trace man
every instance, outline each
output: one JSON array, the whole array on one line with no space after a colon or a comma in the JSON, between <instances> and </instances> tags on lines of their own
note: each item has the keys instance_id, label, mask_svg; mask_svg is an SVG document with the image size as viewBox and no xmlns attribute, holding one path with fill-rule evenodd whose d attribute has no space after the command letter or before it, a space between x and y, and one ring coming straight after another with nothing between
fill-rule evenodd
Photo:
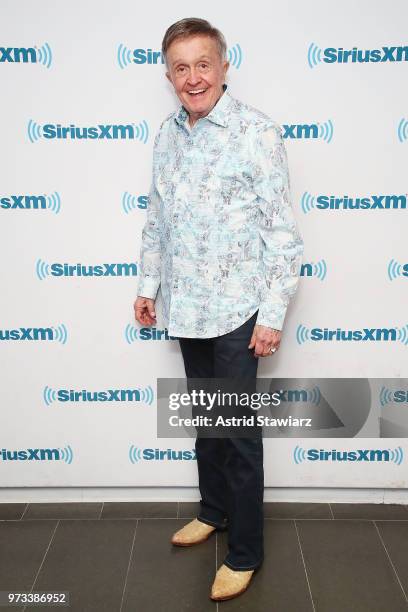
<instances>
[{"instance_id":1,"label":"man","mask_svg":"<svg viewBox=\"0 0 408 612\"><path fill-rule=\"evenodd\" d=\"M154 305L159 286L162 294L163 316L170 335L179 339L187 378L205 378L256 379L258 358L270 356L278 349L287 305L297 286L303 248L291 208L286 154L280 127L265 114L231 97L224 82L228 67L225 38L205 20L189 18L175 23L166 30L162 45L169 80L182 106L163 121L155 140L153 158L153 176L145 225L143 229L138 297L134 305L136 319L143 326L157 323ZM172 536L173 545L188 546L204 541L217 529L228 529L228 554L217 572L210 596L216 600L229 599L243 592L263 560L263 458L262 435L238 438L197 437L196 448L201 504L199 516Z\"/></svg>"}]
</instances>

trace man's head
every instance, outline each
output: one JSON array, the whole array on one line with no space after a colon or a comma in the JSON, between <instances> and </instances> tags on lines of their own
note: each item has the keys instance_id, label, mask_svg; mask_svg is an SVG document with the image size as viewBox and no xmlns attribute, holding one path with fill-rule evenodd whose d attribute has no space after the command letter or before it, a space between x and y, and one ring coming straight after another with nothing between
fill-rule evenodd
<instances>
[{"instance_id":1,"label":"man's head","mask_svg":"<svg viewBox=\"0 0 408 612\"><path fill-rule=\"evenodd\" d=\"M189 113L192 124L200 117L206 116L212 109L222 94L226 75L229 64L226 58L226 44L223 34L217 29L212 27L208 21L195 18L188 18L177 22L168 28L162 41L162 53L166 63L167 70L166 75L172 84L179 99Z\"/></svg>"}]
</instances>

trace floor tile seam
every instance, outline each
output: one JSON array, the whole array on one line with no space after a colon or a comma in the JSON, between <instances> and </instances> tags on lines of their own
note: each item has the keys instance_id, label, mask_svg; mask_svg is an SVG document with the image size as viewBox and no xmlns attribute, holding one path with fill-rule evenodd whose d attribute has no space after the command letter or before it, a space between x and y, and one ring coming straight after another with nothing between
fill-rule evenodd
<instances>
[{"instance_id":1,"label":"floor tile seam","mask_svg":"<svg viewBox=\"0 0 408 612\"><path fill-rule=\"evenodd\" d=\"M127 570L126 573L124 584L122 592L121 601L119 612L123 611L122 610L124 599L125 592L127 584L128 577L131 563L133 555L133 552L136 535L139 520L137 520L136 523L133 536L132 545L130 551Z\"/></svg>"},{"instance_id":2,"label":"floor tile seam","mask_svg":"<svg viewBox=\"0 0 408 612\"><path fill-rule=\"evenodd\" d=\"M328 503L329 508L332 516L332 519L335 520L335 517L330 503Z\"/></svg>"},{"instance_id":3,"label":"floor tile seam","mask_svg":"<svg viewBox=\"0 0 408 612\"><path fill-rule=\"evenodd\" d=\"M98 519L100 520L103 512L105 502L103 501L102 500L102 504L100 512Z\"/></svg>"},{"instance_id":4,"label":"floor tile seam","mask_svg":"<svg viewBox=\"0 0 408 612\"><path fill-rule=\"evenodd\" d=\"M401 581L398 574L397 570L393 563L390 555L376 523L377 522L373 520L373 522L381 543L383 547L388 558L388 560L394 572L399 584L403 594L406 602L408 603L408 598Z\"/></svg>"},{"instance_id":5,"label":"floor tile seam","mask_svg":"<svg viewBox=\"0 0 408 612\"><path fill-rule=\"evenodd\" d=\"M60 522L58 519L57 524L56 524L45 552L43 556L42 560L38 569L32 585L29 592L31 594L34 589L35 585L39 575L42 567L44 563L50 547L56 532ZM27 606L25 605L22 611L23 612L27 611L26 610Z\"/></svg>"},{"instance_id":6,"label":"floor tile seam","mask_svg":"<svg viewBox=\"0 0 408 612\"><path fill-rule=\"evenodd\" d=\"M20 518L21 521L24 516L29 506L29 502L28 504L27 502L24 510Z\"/></svg>"},{"instance_id":7,"label":"floor tile seam","mask_svg":"<svg viewBox=\"0 0 408 612\"><path fill-rule=\"evenodd\" d=\"M300 536L296 522L296 519L293 519L293 521L295 529L297 536L299 548L303 565L307 583L309 593L311 602L312 603L313 611L315 612L316 610L314 602L310 584L307 569L306 564L303 553Z\"/></svg>"}]
</instances>

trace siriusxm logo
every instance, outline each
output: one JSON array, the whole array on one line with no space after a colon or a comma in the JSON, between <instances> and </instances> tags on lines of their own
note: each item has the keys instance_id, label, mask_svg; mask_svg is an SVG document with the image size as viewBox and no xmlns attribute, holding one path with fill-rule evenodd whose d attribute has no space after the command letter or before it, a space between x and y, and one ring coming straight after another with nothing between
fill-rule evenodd
<instances>
[{"instance_id":1,"label":"siriusxm logo","mask_svg":"<svg viewBox=\"0 0 408 612\"><path fill-rule=\"evenodd\" d=\"M7 461L62 461L71 465L73 458L73 453L71 448L69 445L62 448L38 448L34 449L30 448L17 450L9 450L5 448L0 450L0 460Z\"/></svg>"},{"instance_id":2,"label":"siriusxm logo","mask_svg":"<svg viewBox=\"0 0 408 612\"><path fill-rule=\"evenodd\" d=\"M333 137L333 124L331 120L329 120L323 123L301 124L281 124L284 129L283 138L298 139L321 139L329 143L330 143Z\"/></svg>"},{"instance_id":3,"label":"siriusxm logo","mask_svg":"<svg viewBox=\"0 0 408 612\"><path fill-rule=\"evenodd\" d=\"M124 192L122 199L122 208L125 213L128 214L133 210L137 208L142 209L146 209L148 204L148 195L141 195L137 196L129 194L128 192Z\"/></svg>"},{"instance_id":4,"label":"siriusxm logo","mask_svg":"<svg viewBox=\"0 0 408 612\"><path fill-rule=\"evenodd\" d=\"M61 207L61 198L57 191L49 195L42 195L38 196L32 195L13 195L0 197L0 209L7 210L49 210L57 215L60 211Z\"/></svg>"},{"instance_id":5,"label":"siriusxm logo","mask_svg":"<svg viewBox=\"0 0 408 612\"><path fill-rule=\"evenodd\" d=\"M389 280L394 280L398 277L408 277L408 263L402 264L399 263L393 259L391 259L388 265L387 271Z\"/></svg>"},{"instance_id":6,"label":"siriusxm logo","mask_svg":"<svg viewBox=\"0 0 408 612\"><path fill-rule=\"evenodd\" d=\"M156 448L141 448L131 445L129 451L129 461L133 464L143 460L148 461L172 461L176 460L180 461L191 460L196 460L196 454L194 449L190 450L174 450L170 448L164 450Z\"/></svg>"},{"instance_id":7,"label":"siriusxm logo","mask_svg":"<svg viewBox=\"0 0 408 612\"><path fill-rule=\"evenodd\" d=\"M47 386L43 389L43 400L47 406L54 402L135 402L143 402L150 405L153 403L154 393L150 385L144 389L139 388L133 389L111 389L100 391L89 391L85 389L78 391L71 389L61 389L55 390Z\"/></svg>"},{"instance_id":8,"label":"siriusxm logo","mask_svg":"<svg viewBox=\"0 0 408 612\"><path fill-rule=\"evenodd\" d=\"M308 341L361 341L402 342L406 347L408 344L408 324L401 328L396 327L388 328L367 328L352 330L344 330L340 328L333 329L323 328L314 328L310 329L301 324L297 327L296 336L298 344L302 344Z\"/></svg>"},{"instance_id":9,"label":"siriusxm logo","mask_svg":"<svg viewBox=\"0 0 408 612\"><path fill-rule=\"evenodd\" d=\"M397 62L408 61L408 46L391 46L393 47L384 46L378 49L367 49L363 50L356 47L349 49L345 49L341 47L335 48L330 47L322 49L313 43L311 43L308 49L307 56L309 67L314 68L317 64L322 62L330 64L337 63L360 63Z\"/></svg>"},{"instance_id":10,"label":"siriusxm logo","mask_svg":"<svg viewBox=\"0 0 408 612\"><path fill-rule=\"evenodd\" d=\"M84 265L79 263L75 264L61 263L55 263L49 264L40 259L36 263L35 269L38 279L43 280L48 276L63 277L108 277L137 276L137 263L105 263L98 265Z\"/></svg>"},{"instance_id":11,"label":"siriusxm logo","mask_svg":"<svg viewBox=\"0 0 408 612\"><path fill-rule=\"evenodd\" d=\"M165 62L160 50L154 50L151 48L142 48L130 49L120 42L117 49L116 57L118 65L122 69L132 64L139 65L163 65ZM227 50L227 58L231 65L238 69L240 68L242 62L243 56L242 50L239 44L236 44Z\"/></svg>"},{"instance_id":12,"label":"siriusxm logo","mask_svg":"<svg viewBox=\"0 0 408 612\"><path fill-rule=\"evenodd\" d=\"M78 127L73 124L66 126L50 123L41 125L32 120L28 121L27 132L31 144L42 138L48 139L75 140L87 140L102 139L107 140L111 139L116 140L138 140L146 144L149 136L149 131L147 123L144 119L137 125L133 123L127 124L100 124L90 127Z\"/></svg>"},{"instance_id":13,"label":"siriusxm logo","mask_svg":"<svg viewBox=\"0 0 408 612\"><path fill-rule=\"evenodd\" d=\"M176 338L168 334L167 328L163 329L158 329L155 327L146 327L138 328L132 325L128 324L125 330L125 338L128 344L130 344L138 340L175 340Z\"/></svg>"},{"instance_id":14,"label":"siriusxm logo","mask_svg":"<svg viewBox=\"0 0 408 612\"><path fill-rule=\"evenodd\" d=\"M316 405L320 404L321 394L319 387L316 386L311 389L287 389L279 391L279 398L281 402L305 402L312 403Z\"/></svg>"},{"instance_id":15,"label":"siriusxm logo","mask_svg":"<svg viewBox=\"0 0 408 612\"><path fill-rule=\"evenodd\" d=\"M0 329L0 341L22 341L26 340L31 341L55 341L64 344L67 342L68 335L66 326L62 324L56 327L40 328L25 328L21 327L17 329Z\"/></svg>"},{"instance_id":16,"label":"siriusxm logo","mask_svg":"<svg viewBox=\"0 0 408 612\"><path fill-rule=\"evenodd\" d=\"M407 140L408 138L408 121L404 118L402 118L399 123L397 129L397 135L398 139L401 143Z\"/></svg>"},{"instance_id":17,"label":"siriusxm logo","mask_svg":"<svg viewBox=\"0 0 408 612\"><path fill-rule=\"evenodd\" d=\"M331 211L346 210L386 210L407 209L407 194L396 195L374 195L363 197L350 197L347 195L340 197L332 195L322 195L314 196L308 192L304 192L301 199L301 205L302 211L306 214L314 209Z\"/></svg>"},{"instance_id":18,"label":"siriusxm logo","mask_svg":"<svg viewBox=\"0 0 408 612\"><path fill-rule=\"evenodd\" d=\"M329 461L333 462L337 461L352 462L392 462L399 465L403 462L403 451L401 447L394 449L360 449L353 451L342 451L334 449L327 451L323 449L317 449L313 448L306 450L298 446L296 446L293 452L294 463L299 464L305 461Z\"/></svg>"},{"instance_id":19,"label":"siriusxm logo","mask_svg":"<svg viewBox=\"0 0 408 612\"><path fill-rule=\"evenodd\" d=\"M50 68L52 61L52 52L48 42L41 46L43 47L37 48L37 46L31 47L22 47L18 48L8 47L0 47L0 63L38 63L48 68Z\"/></svg>"},{"instance_id":20,"label":"siriusxm logo","mask_svg":"<svg viewBox=\"0 0 408 612\"><path fill-rule=\"evenodd\" d=\"M307 276L309 277L314 276L318 278L322 281L325 279L327 272L327 264L323 258L316 263L305 263L301 265L300 276Z\"/></svg>"},{"instance_id":21,"label":"siriusxm logo","mask_svg":"<svg viewBox=\"0 0 408 612\"><path fill-rule=\"evenodd\" d=\"M408 403L408 390L396 390L392 391L387 388L383 386L380 391L379 396L380 402L382 407L389 403Z\"/></svg>"}]
</instances>

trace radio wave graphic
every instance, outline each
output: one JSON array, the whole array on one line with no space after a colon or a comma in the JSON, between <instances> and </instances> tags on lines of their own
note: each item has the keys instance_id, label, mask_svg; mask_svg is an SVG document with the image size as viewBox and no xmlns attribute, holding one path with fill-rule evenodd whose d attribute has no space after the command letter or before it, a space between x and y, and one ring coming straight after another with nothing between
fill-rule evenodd
<instances>
[{"instance_id":1,"label":"radio wave graphic","mask_svg":"<svg viewBox=\"0 0 408 612\"><path fill-rule=\"evenodd\" d=\"M51 48L48 43L44 43L40 48L35 47L38 58L38 62L45 66L45 67L50 68L52 61L52 53Z\"/></svg>"},{"instance_id":2,"label":"radio wave graphic","mask_svg":"<svg viewBox=\"0 0 408 612\"><path fill-rule=\"evenodd\" d=\"M138 340L138 329L134 325L128 324L125 329L125 338L128 344L130 344Z\"/></svg>"},{"instance_id":3,"label":"radio wave graphic","mask_svg":"<svg viewBox=\"0 0 408 612\"><path fill-rule=\"evenodd\" d=\"M43 394L43 398L46 405L48 406L52 403L57 400L57 392L51 388L50 389L47 385L44 389Z\"/></svg>"},{"instance_id":4,"label":"radio wave graphic","mask_svg":"<svg viewBox=\"0 0 408 612\"><path fill-rule=\"evenodd\" d=\"M138 386L138 390L140 391L140 396L141 400L147 404L152 405L154 397L154 393L152 388L150 385L144 389L140 389Z\"/></svg>"},{"instance_id":5,"label":"radio wave graphic","mask_svg":"<svg viewBox=\"0 0 408 612\"><path fill-rule=\"evenodd\" d=\"M393 396L392 391L383 386L380 391L380 394L379 394L381 406L383 406L387 404L388 403L392 403L393 401Z\"/></svg>"},{"instance_id":6,"label":"radio wave graphic","mask_svg":"<svg viewBox=\"0 0 408 612\"><path fill-rule=\"evenodd\" d=\"M396 279L398 277L402 276L402 264L399 264L396 260L392 259L391 259L389 263L387 268L389 280L392 281Z\"/></svg>"},{"instance_id":7,"label":"radio wave graphic","mask_svg":"<svg viewBox=\"0 0 408 612\"><path fill-rule=\"evenodd\" d=\"M40 259L38 259L36 263L36 272L37 276L40 280L44 280L46 277L50 275L50 265L44 261Z\"/></svg>"},{"instance_id":8,"label":"radio wave graphic","mask_svg":"<svg viewBox=\"0 0 408 612\"><path fill-rule=\"evenodd\" d=\"M311 43L308 49L307 57L309 66L312 70L318 63L322 62L321 55L322 51L315 43Z\"/></svg>"},{"instance_id":9,"label":"radio wave graphic","mask_svg":"<svg viewBox=\"0 0 408 612\"><path fill-rule=\"evenodd\" d=\"M229 63L237 69L239 69L241 65L243 56L242 51L242 50L239 44L237 43L232 47L228 49L227 54L228 59Z\"/></svg>"},{"instance_id":10,"label":"radio wave graphic","mask_svg":"<svg viewBox=\"0 0 408 612\"><path fill-rule=\"evenodd\" d=\"M310 333L309 329L304 326L303 324L299 324L296 333L296 337L298 344L302 344L309 340L309 333Z\"/></svg>"},{"instance_id":11,"label":"radio wave graphic","mask_svg":"<svg viewBox=\"0 0 408 612\"><path fill-rule=\"evenodd\" d=\"M28 136L31 143L33 143L42 137L42 127L34 121L30 119L27 126Z\"/></svg>"},{"instance_id":12,"label":"radio wave graphic","mask_svg":"<svg viewBox=\"0 0 408 612\"><path fill-rule=\"evenodd\" d=\"M142 449L138 448L133 445L131 445L129 451L129 459L132 464L134 464L141 460L142 460Z\"/></svg>"},{"instance_id":13,"label":"radio wave graphic","mask_svg":"<svg viewBox=\"0 0 408 612\"><path fill-rule=\"evenodd\" d=\"M408 344L408 324L406 324L406 325L400 328L396 327L398 334L398 340L404 344L406 347Z\"/></svg>"},{"instance_id":14,"label":"radio wave graphic","mask_svg":"<svg viewBox=\"0 0 408 612\"><path fill-rule=\"evenodd\" d=\"M56 327L51 327L51 328L54 332L54 337L53 339L58 342L65 345L67 341L68 336L66 326L63 324L61 324Z\"/></svg>"},{"instance_id":15,"label":"radio wave graphic","mask_svg":"<svg viewBox=\"0 0 408 612\"><path fill-rule=\"evenodd\" d=\"M121 69L123 69L132 63L132 51L126 47L126 46L121 43L120 43L117 50L117 60L119 65Z\"/></svg>"},{"instance_id":16,"label":"radio wave graphic","mask_svg":"<svg viewBox=\"0 0 408 612\"><path fill-rule=\"evenodd\" d=\"M60 196L58 192L54 192L50 195L46 196L47 202L47 208L56 214L60 214L59 213L61 209L61 200Z\"/></svg>"},{"instance_id":17,"label":"radio wave graphic","mask_svg":"<svg viewBox=\"0 0 408 612\"><path fill-rule=\"evenodd\" d=\"M327 272L327 265L324 259L321 259L321 260L314 264L313 265L313 274L322 281L325 279Z\"/></svg>"},{"instance_id":18,"label":"radio wave graphic","mask_svg":"<svg viewBox=\"0 0 408 612\"><path fill-rule=\"evenodd\" d=\"M320 402L321 398L321 394L320 390L318 386L316 386L312 388L314 389L309 390L307 394L308 396L308 401L313 404L318 405Z\"/></svg>"},{"instance_id":19,"label":"radio wave graphic","mask_svg":"<svg viewBox=\"0 0 408 612\"><path fill-rule=\"evenodd\" d=\"M391 461L400 466L402 462L404 457L403 451L401 447L402 446L400 446L395 449L389 449L390 453L390 457Z\"/></svg>"},{"instance_id":20,"label":"radio wave graphic","mask_svg":"<svg viewBox=\"0 0 408 612\"><path fill-rule=\"evenodd\" d=\"M321 138L328 143L330 143L333 137L333 124L331 120L326 121L326 122L319 124L319 137Z\"/></svg>"},{"instance_id":21,"label":"radio wave graphic","mask_svg":"<svg viewBox=\"0 0 408 612\"><path fill-rule=\"evenodd\" d=\"M301 205L302 211L306 214L315 207L315 196L312 195L307 192L304 192L301 199Z\"/></svg>"},{"instance_id":22,"label":"radio wave graphic","mask_svg":"<svg viewBox=\"0 0 408 612\"><path fill-rule=\"evenodd\" d=\"M125 213L128 214L132 210L136 209L137 207L137 197L132 195L125 191L122 197L122 207Z\"/></svg>"},{"instance_id":23,"label":"radio wave graphic","mask_svg":"<svg viewBox=\"0 0 408 612\"><path fill-rule=\"evenodd\" d=\"M404 118L402 118L399 123L397 129L397 133L398 139L401 143L402 142L406 141L408 138L408 121Z\"/></svg>"},{"instance_id":24,"label":"radio wave graphic","mask_svg":"<svg viewBox=\"0 0 408 612\"><path fill-rule=\"evenodd\" d=\"M71 448L68 444L68 446L59 449L61 457L61 459L65 462L69 464L71 464L73 459L73 453Z\"/></svg>"},{"instance_id":25,"label":"radio wave graphic","mask_svg":"<svg viewBox=\"0 0 408 612\"><path fill-rule=\"evenodd\" d=\"M149 136L149 131L147 123L144 119L138 125L134 124L133 124L135 128L135 138L146 144Z\"/></svg>"},{"instance_id":26,"label":"radio wave graphic","mask_svg":"<svg viewBox=\"0 0 408 612\"><path fill-rule=\"evenodd\" d=\"M293 453L294 460L296 464L298 464L306 460L306 452L302 447L298 446L296 446Z\"/></svg>"}]
</instances>

